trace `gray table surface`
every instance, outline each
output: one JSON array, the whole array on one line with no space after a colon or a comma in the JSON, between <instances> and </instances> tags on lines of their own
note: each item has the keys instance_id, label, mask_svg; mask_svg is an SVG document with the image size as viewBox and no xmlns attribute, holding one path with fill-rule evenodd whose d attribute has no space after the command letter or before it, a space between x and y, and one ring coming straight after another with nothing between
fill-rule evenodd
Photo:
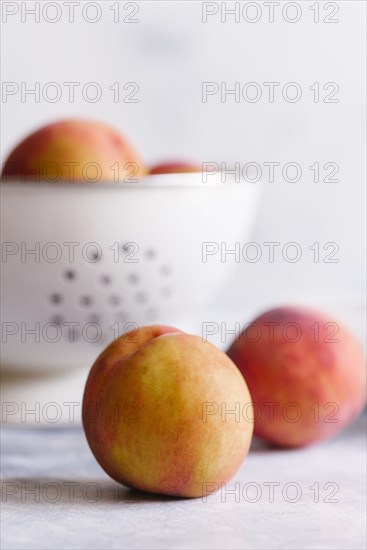
<instances>
[{"instance_id":1,"label":"gray table surface","mask_svg":"<svg viewBox=\"0 0 367 550\"><path fill-rule=\"evenodd\" d=\"M361 549L366 547L366 447L365 442L366 420L365 415L344 433L330 441L301 450L284 451L268 448L261 442L254 440L251 451L236 477L224 488L206 499L178 499L146 494L119 486L109 479L95 461L87 445L81 428L40 428L6 427L2 429L2 511L1 548L8 549L178 549Z\"/></svg>"}]
</instances>

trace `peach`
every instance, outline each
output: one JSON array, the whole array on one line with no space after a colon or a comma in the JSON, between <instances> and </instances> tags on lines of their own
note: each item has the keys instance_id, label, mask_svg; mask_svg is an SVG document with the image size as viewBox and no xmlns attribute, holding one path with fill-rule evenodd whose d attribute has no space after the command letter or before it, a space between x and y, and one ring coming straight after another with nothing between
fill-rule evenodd
<instances>
[{"instance_id":1,"label":"peach","mask_svg":"<svg viewBox=\"0 0 367 550\"><path fill-rule=\"evenodd\" d=\"M200 167L192 163L185 162L179 161L170 162L158 164L151 168L149 172L151 175L162 174L185 173L201 172L202 171Z\"/></svg>"},{"instance_id":2,"label":"peach","mask_svg":"<svg viewBox=\"0 0 367 550\"><path fill-rule=\"evenodd\" d=\"M119 134L116 130L101 122L84 120L65 120L48 125L31 134L12 151L4 164L2 175L3 181L12 178L22 179L26 181L50 181L88 182L103 181L109 182L128 181L138 178L146 172L142 160L127 139Z\"/></svg>"},{"instance_id":3,"label":"peach","mask_svg":"<svg viewBox=\"0 0 367 550\"><path fill-rule=\"evenodd\" d=\"M120 483L150 492L185 497L200 497L212 492L213 484L225 483L235 474L248 452L252 436L253 422L251 398L242 376L230 359L216 347L198 337L164 326L141 327L137 332L124 335L109 345L97 359L90 372L86 385L83 401L83 425L88 442L95 457L107 474Z\"/></svg>"},{"instance_id":4,"label":"peach","mask_svg":"<svg viewBox=\"0 0 367 550\"><path fill-rule=\"evenodd\" d=\"M330 437L339 432L358 417L366 402L366 374L364 356L360 345L347 329L327 316L312 310L290 307L270 310L259 317L237 338L228 351L228 355L240 369L248 385L254 404L255 434L276 445L286 447L304 446Z\"/></svg>"}]
</instances>

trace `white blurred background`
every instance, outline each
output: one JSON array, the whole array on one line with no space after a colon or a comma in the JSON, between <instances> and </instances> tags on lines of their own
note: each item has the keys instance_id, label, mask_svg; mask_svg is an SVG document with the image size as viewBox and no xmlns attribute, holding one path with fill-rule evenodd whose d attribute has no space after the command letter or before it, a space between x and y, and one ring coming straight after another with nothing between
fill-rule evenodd
<instances>
[{"instance_id":1,"label":"white blurred background","mask_svg":"<svg viewBox=\"0 0 367 550\"><path fill-rule=\"evenodd\" d=\"M257 163L262 169L262 200L252 239L263 247L264 242L280 242L279 252L286 243L297 242L302 250L302 258L296 263L287 262L277 251L273 264L265 257L256 263L241 261L231 284L219 297L209 319L242 315L244 319L275 303L300 302L329 309L348 323L360 339L364 335L365 287L365 108L365 3L360 1L316 2L237 2L157 1L133 2L2 2L2 57L2 161L24 135L49 122L68 117L98 118L113 124L129 136L149 164L164 160L182 159L197 162L227 163L227 167ZM203 82L223 83L228 90L254 82L262 95L256 103L228 95L221 102L221 93L202 98ZM298 182L289 182L282 177L282 167L290 162L297 163L303 172ZM295 82L302 95L296 103L284 98L281 91L289 82ZM96 103L83 97L82 88L94 82L103 95ZM127 82L138 86L134 104L126 102L126 96L133 88L122 89ZM278 163L274 182L270 182L268 169L263 163ZM117 104L110 87L119 82L121 95ZM69 82L77 83L74 102L69 101ZM309 167L319 163L321 181L315 182L314 173ZM319 242L320 261L314 262L314 252L308 248ZM279 83L274 89L274 102L269 101L269 82ZM93 99L96 88L87 86L86 94ZM23 92L39 87L39 97ZM54 102L55 90L62 90L61 98ZM248 96L253 97L255 87L248 89ZM334 251L333 262L324 261ZM329 175L338 181L322 181ZM293 97L295 88L289 88L289 98ZM232 9L239 10L236 15L226 13ZM74 8L74 22L69 21Z\"/></svg>"},{"instance_id":2,"label":"white blurred background","mask_svg":"<svg viewBox=\"0 0 367 550\"><path fill-rule=\"evenodd\" d=\"M365 56L365 3L358 1L319 3L319 23L315 23L316 11L310 9L314 2L296 2L302 13L298 23L286 22L300 16L291 5L282 15L285 1L274 7L274 22L270 24L270 8L263 2L252 2L247 12L247 20L261 18L255 23L246 22L241 12L240 23L222 8L220 3L153 1L137 2L74 2L74 23L69 22L71 11L66 2L39 2L40 23L31 12L38 2L2 2L2 50L7 53L2 60L2 159L25 134L46 123L61 118L79 116L99 118L113 123L131 138L148 162L179 158L201 162L226 162L229 168L237 163L257 162L261 167L265 184L261 209L254 236L255 242L279 241L282 245L293 240L302 246L303 258L294 265L280 258L273 263L239 263L238 284L225 298L235 303L287 293L348 295L359 301L364 297L364 261L363 254L365 175L364 153L365 141L365 77L363 71ZM219 93L202 102L202 82L224 82L228 89L254 81L261 87L262 97L258 102L236 101L231 94L223 104ZM315 242L338 244L337 263L314 263L312 251L306 249ZM121 90L120 102L114 103L114 92L108 88L115 83L135 82L139 87L134 103L124 103L123 99L133 88ZM289 162L297 162L302 170L302 178L293 184L284 180L280 170ZM284 100L281 91L288 82L297 82L302 91L301 99L294 103ZM96 82L102 91L101 100L92 103L83 98L82 87L91 82ZM333 177L338 183L322 182L335 166L322 167L327 163L337 163L339 170ZM263 162L277 162L274 184L269 182L269 168ZM51 102L57 89L46 86L50 82L56 82L63 93L59 101ZM314 183L314 172L308 168L316 162L320 163L320 183ZM269 88L263 82L280 82L275 88L273 104L269 102ZM76 82L74 103L69 102L69 89L64 82ZM308 88L316 82L320 85L320 102L314 103L314 92ZM21 93L28 89L35 89L40 86L40 96ZM327 82L335 82L340 89L332 96L335 86L322 90ZM91 86L84 92L93 98L97 90ZM323 103L327 95L339 103ZM235 8L235 2L226 2L227 10ZM139 20L135 23L123 22L123 18ZM114 23L118 6L120 23ZM255 94L255 88L248 88L248 96ZM339 21L326 24L324 18ZM290 167L289 178L296 177ZM207 23L201 20L207 11ZM97 23L85 21L99 18ZM289 88L289 97L296 91ZM321 252L321 258L331 251Z\"/></svg>"}]
</instances>

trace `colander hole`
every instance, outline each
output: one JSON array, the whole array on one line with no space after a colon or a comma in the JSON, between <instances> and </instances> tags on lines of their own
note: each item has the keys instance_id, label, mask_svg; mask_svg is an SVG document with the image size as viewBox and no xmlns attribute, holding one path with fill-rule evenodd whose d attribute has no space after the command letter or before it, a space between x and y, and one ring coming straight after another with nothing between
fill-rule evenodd
<instances>
[{"instance_id":1,"label":"colander hole","mask_svg":"<svg viewBox=\"0 0 367 550\"><path fill-rule=\"evenodd\" d=\"M131 273L128 278L128 281L130 284L134 284L138 283L139 280L139 276L135 273Z\"/></svg>"},{"instance_id":2,"label":"colander hole","mask_svg":"<svg viewBox=\"0 0 367 550\"><path fill-rule=\"evenodd\" d=\"M110 284L111 284L111 277L108 275L103 275L100 279L100 281L102 285L106 285L106 286Z\"/></svg>"},{"instance_id":3,"label":"colander hole","mask_svg":"<svg viewBox=\"0 0 367 550\"><path fill-rule=\"evenodd\" d=\"M101 319L99 315L94 313L88 316L88 322L100 325L101 323Z\"/></svg>"},{"instance_id":4,"label":"colander hole","mask_svg":"<svg viewBox=\"0 0 367 550\"><path fill-rule=\"evenodd\" d=\"M60 304L62 302L62 298L61 294L57 293L52 293L50 297L50 301L54 304Z\"/></svg>"},{"instance_id":5,"label":"colander hole","mask_svg":"<svg viewBox=\"0 0 367 550\"><path fill-rule=\"evenodd\" d=\"M84 295L86 296L82 296L80 300L81 305L85 307L89 307L92 303L92 298L90 296Z\"/></svg>"},{"instance_id":6,"label":"colander hole","mask_svg":"<svg viewBox=\"0 0 367 550\"><path fill-rule=\"evenodd\" d=\"M161 274L165 276L169 275L171 272L171 268L167 265L163 265L160 270Z\"/></svg>"},{"instance_id":7,"label":"colander hole","mask_svg":"<svg viewBox=\"0 0 367 550\"><path fill-rule=\"evenodd\" d=\"M56 325L60 326L64 321L63 317L59 315L55 315L50 319L50 323L56 324Z\"/></svg>"},{"instance_id":8,"label":"colander hole","mask_svg":"<svg viewBox=\"0 0 367 550\"><path fill-rule=\"evenodd\" d=\"M71 281L75 279L76 278L76 274L75 271L71 270L67 270L64 274L65 279L69 281Z\"/></svg>"},{"instance_id":9,"label":"colander hole","mask_svg":"<svg viewBox=\"0 0 367 550\"><path fill-rule=\"evenodd\" d=\"M112 306L117 306L121 303L121 299L120 297L116 295L113 295L109 297L109 304Z\"/></svg>"},{"instance_id":10,"label":"colander hole","mask_svg":"<svg viewBox=\"0 0 367 550\"><path fill-rule=\"evenodd\" d=\"M94 261L96 262L100 260L101 258L101 254L97 251L93 251L89 256L88 254L88 259L90 259L90 261Z\"/></svg>"},{"instance_id":11,"label":"colander hole","mask_svg":"<svg viewBox=\"0 0 367 550\"><path fill-rule=\"evenodd\" d=\"M147 249L149 250L146 250L145 254L148 259L152 259L156 256L156 252L152 249Z\"/></svg>"}]
</instances>

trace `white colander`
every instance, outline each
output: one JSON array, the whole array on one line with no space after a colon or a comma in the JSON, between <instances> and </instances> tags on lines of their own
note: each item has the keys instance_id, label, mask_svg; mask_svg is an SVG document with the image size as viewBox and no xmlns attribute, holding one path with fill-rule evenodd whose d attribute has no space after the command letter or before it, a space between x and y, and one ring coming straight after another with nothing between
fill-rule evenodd
<instances>
[{"instance_id":1,"label":"white colander","mask_svg":"<svg viewBox=\"0 0 367 550\"><path fill-rule=\"evenodd\" d=\"M222 262L218 254L215 263L203 260L203 249L215 254L216 246L208 243L234 243L247 238L254 218L258 194L258 184L229 182L223 183L212 177L204 184L201 174L178 174L146 177L138 184L88 184L9 182L1 184L2 213L1 220L2 246L1 310L2 318L2 367L21 370L45 370L90 365L102 348L116 336L141 325L156 323L178 325L183 317L200 315L200 308L212 300L231 274L235 262Z\"/></svg>"}]
</instances>

